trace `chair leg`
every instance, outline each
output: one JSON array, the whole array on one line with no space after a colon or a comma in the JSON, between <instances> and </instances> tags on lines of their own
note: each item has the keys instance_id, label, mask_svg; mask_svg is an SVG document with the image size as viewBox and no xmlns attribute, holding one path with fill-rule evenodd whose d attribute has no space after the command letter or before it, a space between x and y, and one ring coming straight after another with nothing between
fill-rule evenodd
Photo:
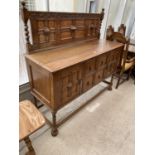
<instances>
[{"instance_id":1,"label":"chair leg","mask_svg":"<svg viewBox=\"0 0 155 155\"><path fill-rule=\"evenodd\" d=\"M130 68L127 78L127 80L129 80L132 70L132 68Z\"/></svg>"},{"instance_id":2,"label":"chair leg","mask_svg":"<svg viewBox=\"0 0 155 155\"><path fill-rule=\"evenodd\" d=\"M118 80L115 88L117 89L120 83L120 82L122 75L120 74L118 78Z\"/></svg>"},{"instance_id":3,"label":"chair leg","mask_svg":"<svg viewBox=\"0 0 155 155\"><path fill-rule=\"evenodd\" d=\"M54 137L58 135L58 132L56 120L56 112L52 112L53 125L52 128L51 133L53 137L54 135Z\"/></svg>"},{"instance_id":4,"label":"chair leg","mask_svg":"<svg viewBox=\"0 0 155 155\"><path fill-rule=\"evenodd\" d=\"M31 141L29 137L26 137L24 140L28 148L29 152L26 153L26 155L35 155L35 151L32 145Z\"/></svg>"},{"instance_id":5,"label":"chair leg","mask_svg":"<svg viewBox=\"0 0 155 155\"><path fill-rule=\"evenodd\" d=\"M37 105L37 100L35 96L33 96L34 102L34 106L35 104L36 108L38 108Z\"/></svg>"}]
</instances>

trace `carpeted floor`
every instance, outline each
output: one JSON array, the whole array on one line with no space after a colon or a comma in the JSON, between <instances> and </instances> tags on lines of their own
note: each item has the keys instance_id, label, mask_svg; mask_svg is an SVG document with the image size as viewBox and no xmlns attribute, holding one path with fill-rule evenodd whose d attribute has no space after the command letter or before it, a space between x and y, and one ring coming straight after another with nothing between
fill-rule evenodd
<instances>
[{"instance_id":1,"label":"carpeted floor","mask_svg":"<svg viewBox=\"0 0 155 155\"><path fill-rule=\"evenodd\" d=\"M83 104L89 102L86 106L75 115L69 119L69 120L59 127L59 133L57 137L51 137L51 128L47 125L30 136L33 145L37 155L134 155L134 103L135 87L132 79L126 82L125 82L117 89L113 88L113 91L103 91L105 84L101 83L90 90L75 100L70 104L58 112L58 119L60 119L70 112ZM20 147L20 155L24 155L27 150L24 142L20 142L19 149ZM43 106L40 110L51 120L51 115L47 108ZM89 100L98 93L101 92L99 95L92 100Z\"/></svg>"}]
</instances>

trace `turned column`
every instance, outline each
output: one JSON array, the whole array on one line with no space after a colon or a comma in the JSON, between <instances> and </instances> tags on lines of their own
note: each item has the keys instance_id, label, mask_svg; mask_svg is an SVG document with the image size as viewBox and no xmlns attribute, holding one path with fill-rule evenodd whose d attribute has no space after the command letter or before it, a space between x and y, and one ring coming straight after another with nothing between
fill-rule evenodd
<instances>
[{"instance_id":1,"label":"turned column","mask_svg":"<svg viewBox=\"0 0 155 155\"><path fill-rule=\"evenodd\" d=\"M52 113L52 117L53 123L51 132L52 136L57 136L58 132L56 121L56 113L58 112L55 111L53 112Z\"/></svg>"}]
</instances>

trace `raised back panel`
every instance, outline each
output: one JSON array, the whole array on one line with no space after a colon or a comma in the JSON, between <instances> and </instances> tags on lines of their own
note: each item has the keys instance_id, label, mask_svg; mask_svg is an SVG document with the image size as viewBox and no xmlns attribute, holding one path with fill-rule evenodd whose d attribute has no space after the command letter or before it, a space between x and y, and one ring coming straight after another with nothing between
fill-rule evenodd
<instances>
[{"instance_id":1,"label":"raised back panel","mask_svg":"<svg viewBox=\"0 0 155 155\"><path fill-rule=\"evenodd\" d=\"M59 45L66 43L74 42L76 41L83 40L98 39L100 35L100 28L104 13L103 12L99 14L82 13L50 12L43 12L29 11L25 8L25 4L24 2L22 3L23 7L23 18L25 26L25 33L27 42L28 52L31 53L39 51L37 50L42 50L46 48L53 48ZM27 23L29 19L30 21L32 36L32 43L30 43L29 38L29 29Z\"/></svg>"}]
</instances>

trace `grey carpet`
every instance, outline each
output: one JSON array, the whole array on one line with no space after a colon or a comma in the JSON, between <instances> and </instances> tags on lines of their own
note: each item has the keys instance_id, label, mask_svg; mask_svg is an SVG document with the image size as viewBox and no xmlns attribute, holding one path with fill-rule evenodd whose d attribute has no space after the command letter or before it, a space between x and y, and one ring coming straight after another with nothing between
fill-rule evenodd
<instances>
[{"instance_id":1,"label":"grey carpet","mask_svg":"<svg viewBox=\"0 0 155 155\"><path fill-rule=\"evenodd\" d=\"M46 125L32 135L30 137L37 155L134 155L134 100L135 88L133 80L129 80L121 85L117 90L114 87L112 91L103 91L105 84L101 83L93 88L88 92L79 97L71 103L58 112L58 119L60 119L70 112L88 101L89 102L86 106L75 115L62 125L59 128L59 134L56 138L51 136L51 131L50 126ZM27 150L24 142L20 142L19 146L20 150L20 155L24 155ZM45 106L40 109L48 119L51 119L51 115L49 111ZM97 96L93 100L89 101L97 92L102 92Z\"/></svg>"}]
</instances>

